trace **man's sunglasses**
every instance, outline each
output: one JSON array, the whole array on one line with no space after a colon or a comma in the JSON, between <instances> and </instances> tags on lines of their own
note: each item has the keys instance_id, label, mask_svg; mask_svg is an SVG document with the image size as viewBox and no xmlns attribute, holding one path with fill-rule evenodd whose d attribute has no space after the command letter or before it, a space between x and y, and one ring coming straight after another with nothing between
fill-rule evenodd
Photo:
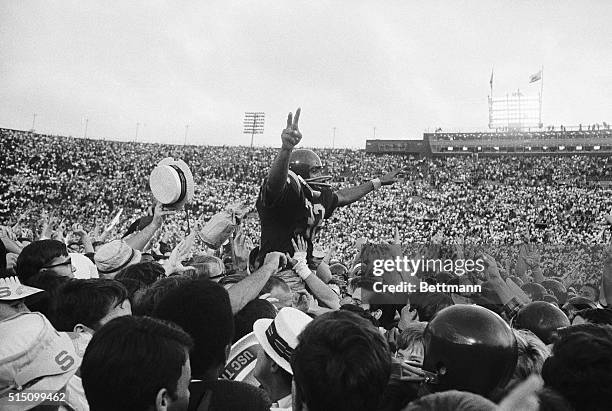
<instances>
[{"instance_id":1,"label":"man's sunglasses","mask_svg":"<svg viewBox=\"0 0 612 411\"><path fill-rule=\"evenodd\" d=\"M63 266L72 265L72 262L70 257L69 259L61 263L40 267L42 268L46 268L46 269L58 267Z\"/></svg>"}]
</instances>

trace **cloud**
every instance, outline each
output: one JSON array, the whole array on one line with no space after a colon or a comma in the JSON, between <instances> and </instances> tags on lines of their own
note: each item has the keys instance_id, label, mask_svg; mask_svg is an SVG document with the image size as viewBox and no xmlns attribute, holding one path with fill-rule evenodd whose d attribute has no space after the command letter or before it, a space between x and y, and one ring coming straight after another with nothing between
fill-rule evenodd
<instances>
[{"instance_id":1,"label":"cloud","mask_svg":"<svg viewBox=\"0 0 612 411\"><path fill-rule=\"evenodd\" d=\"M285 115L299 106L303 107L302 128L309 145L329 147L332 127L337 127L336 145L362 147L376 126L378 138L420 138L424 129L437 127L454 128L486 127L488 84L491 67L495 66L495 92L502 95L519 87L527 91L527 77L543 65L545 69L544 120L548 124L608 121L612 92L610 29L607 18L612 10L610 2L590 2L588 6L573 2L435 1L421 3L399 2L343 1L229 1L183 2L149 1L102 3L90 1L47 1L3 2L0 6L2 43L0 69L4 103L0 109L0 126L28 129L35 111L39 130L62 134L82 135L81 117L90 117L90 135L132 139L137 121L143 124L141 137L150 141L181 142L188 123L191 142L215 144L248 144L249 138L242 134L242 118L244 111L266 111L266 134L256 137L257 144L278 145Z\"/></svg>"}]
</instances>

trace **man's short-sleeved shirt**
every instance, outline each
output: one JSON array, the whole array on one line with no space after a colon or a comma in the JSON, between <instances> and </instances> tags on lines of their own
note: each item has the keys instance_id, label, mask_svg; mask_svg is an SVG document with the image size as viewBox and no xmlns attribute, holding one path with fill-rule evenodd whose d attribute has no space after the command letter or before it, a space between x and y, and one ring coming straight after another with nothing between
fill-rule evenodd
<instances>
[{"instance_id":1,"label":"man's short-sleeved shirt","mask_svg":"<svg viewBox=\"0 0 612 411\"><path fill-rule=\"evenodd\" d=\"M331 189L325 188L320 191L315 191L299 176L289 170L287 181L278 196L272 200L268 199L267 180L261 186L256 205L260 220L261 226L260 256L272 251L288 252L293 255L291 239L301 234L307 241L309 260L312 255L313 241L324 219L329 218L337 206L338 197Z\"/></svg>"}]
</instances>

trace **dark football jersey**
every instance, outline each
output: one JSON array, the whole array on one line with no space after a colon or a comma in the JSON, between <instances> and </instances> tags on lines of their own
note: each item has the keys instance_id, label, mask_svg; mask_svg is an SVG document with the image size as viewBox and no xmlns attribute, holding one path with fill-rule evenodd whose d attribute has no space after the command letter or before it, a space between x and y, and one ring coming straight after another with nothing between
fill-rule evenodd
<instances>
[{"instance_id":1,"label":"dark football jersey","mask_svg":"<svg viewBox=\"0 0 612 411\"><path fill-rule=\"evenodd\" d=\"M308 243L308 259L312 258L313 241L323 221L331 216L338 203L338 197L331 189L325 188L319 192L312 190L308 184L298 175L289 171L287 181L280 194L272 201L267 199L267 179L261 186L256 205L260 220L261 226L260 256L272 251L288 252L292 255L294 250L290 240L298 235L302 235Z\"/></svg>"}]
</instances>

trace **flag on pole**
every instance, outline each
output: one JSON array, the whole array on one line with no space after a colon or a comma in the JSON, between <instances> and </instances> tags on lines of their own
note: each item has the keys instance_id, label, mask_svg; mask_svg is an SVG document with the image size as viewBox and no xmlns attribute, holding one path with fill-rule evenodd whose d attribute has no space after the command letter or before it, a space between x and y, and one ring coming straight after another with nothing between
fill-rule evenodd
<instances>
[{"instance_id":1,"label":"flag on pole","mask_svg":"<svg viewBox=\"0 0 612 411\"><path fill-rule=\"evenodd\" d=\"M541 80L542 76L542 70L541 70L536 73L530 76L530 80L529 83L537 82L537 81Z\"/></svg>"},{"instance_id":2,"label":"flag on pole","mask_svg":"<svg viewBox=\"0 0 612 411\"><path fill-rule=\"evenodd\" d=\"M490 80L490 88L492 89L493 82L493 78L494 74L493 69L492 70Z\"/></svg>"}]
</instances>

